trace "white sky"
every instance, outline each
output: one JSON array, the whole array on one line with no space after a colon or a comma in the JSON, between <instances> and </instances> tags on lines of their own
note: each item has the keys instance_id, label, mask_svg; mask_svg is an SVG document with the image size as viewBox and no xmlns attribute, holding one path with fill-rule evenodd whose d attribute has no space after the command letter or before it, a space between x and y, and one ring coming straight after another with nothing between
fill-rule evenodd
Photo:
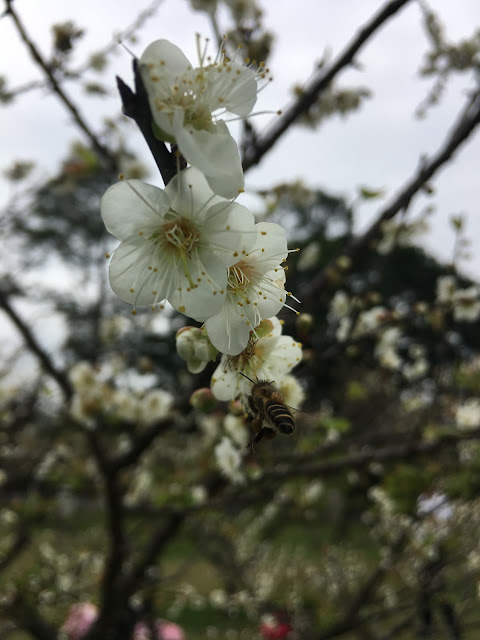
<instances>
[{"instance_id":1,"label":"white sky","mask_svg":"<svg viewBox=\"0 0 480 640\"><path fill-rule=\"evenodd\" d=\"M442 105L430 111L426 121L417 121L412 114L431 86L432 80L420 80L415 74L427 46L420 24L420 12L414 0L404 8L377 33L356 59L363 67L362 71L350 69L339 75L340 84L365 85L373 91L373 96L360 111L343 120L338 117L328 120L317 132L294 127L246 178L247 189L300 178L313 187L317 186L353 200L359 185L385 189L387 202L414 171L422 154L430 154L436 151L464 101L465 93L460 82L450 86ZM307 81L315 64L327 49L336 57L357 31L385 3L372 0L295 0L264 0L265 22L277 37L269 64L275 80L260 96L257 110L282 108L289 102L292 85ZM72 125L68 115L56 98L44 91L34 91L18 99L12 107L2 108L0 122L0 169L17 159L34 159L46 177L57 169L71 141L83 137ZM30 35L46 55L49 51L50 25L70 19L88 31L78 48L74 61L79 63L92 51L100 48L131 23L147 2L120 0L69 2L65 0L16 0L15 5ZM466 212L474 259L463 268L480 278L480 220L478 216L480 139L478 132L456 155L455 163L444 168L434 182L437 208L426 244L447 260L452 256L453 236L448 223L450 214ZM137 42L128 44L138 56L148 43L157 38L168 38L181 47L192 61L196 61L194 34L211 35L206 14L191 12L187 0L164 0L156 14L144 27ZM74 83L66 84L65 89L74 98L80 98L81 110L95 130L100 130L102 117L117 114L121 108L116 92L114 76L119 73L127 83L131 81L131 58L120 46L103 80L111 78L111 98L100 100L83 98ZM41 77L20 41L9 17L0 20L0 73L7 76L12 86ZM480 22L479 0L435 0L434 4L452 40L470 35ZM132 144L152 171L151 181L162 184L140 134L132 122L129 130ZM361 207L358 213L357 228L364 228L382 205L380 201ZM267 124L272 116L260 116L254 121L257 128ZM417 197L411 211L419 211L428 201ZM5 184L1 182L0 201L6 197Z\"/></svg>"}]
</instances>

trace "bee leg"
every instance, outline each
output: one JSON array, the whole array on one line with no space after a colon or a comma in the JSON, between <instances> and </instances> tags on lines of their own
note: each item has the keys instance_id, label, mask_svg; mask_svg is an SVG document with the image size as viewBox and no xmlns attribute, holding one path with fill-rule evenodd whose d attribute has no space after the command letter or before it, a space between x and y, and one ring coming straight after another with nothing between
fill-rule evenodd
<instances>
[{"instance_id":1,"label":"bee leg","mask_svg":"<svg viewBox=\"0 0 480 640\"><path fill-rule=\"evenodd\" d=\"M255 445L262 439L264 435L268 435L272 434L272 429L268 427L263 427L258 431L253 439L248 443L247 448L251 447L253 453L254 451L255 453Z\"/></svg>"}]
</instances>

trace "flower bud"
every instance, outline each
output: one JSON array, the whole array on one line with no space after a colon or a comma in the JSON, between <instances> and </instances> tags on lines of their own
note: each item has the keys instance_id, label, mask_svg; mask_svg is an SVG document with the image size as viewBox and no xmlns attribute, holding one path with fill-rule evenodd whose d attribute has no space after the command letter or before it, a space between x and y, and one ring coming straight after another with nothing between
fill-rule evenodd
<instances>
[{"instance_id":1,"label":"flower bud","mask_svg":"<svg viewBox=\"0 0 480 640\"><path fill-rule=\"evenodd\" d=\"M191 406L200 411L204 413L210 413L216 408L217 402L210 388L202 388L197 390L190 396L190 402Z\"/></svg>"},{"instance_id":2,"label":"flower bud","mask_svg":"<svg viewBox=\"0 0 480 640\"><path fill-rule=\"evenodd\" d=\"M312 315L308 313L301 313L296 319L296 327L299 334L303 337L308 335L314 323L314 319Z\"/></svg>"},{"instance_id":3,"label":"flower bud","mask_svg":"<svg viewBox=\"0 0 480 640\"><path fill-rule=\"evenodd\" d=\"M204 330L196 327L183 327L177 331L176 338L176 346L178 354L186 361L188 370L192 373L198 373L204 369L207 363L211 360L215 360L217 353Z\"/></svg>"},{"instance_id":4,"label":"flower bud","mask_svg":"<svg viewBox=\"0 0 480 640\"><path fill-rule=\"evenodd\" d=\"M199 328L187 326L178 330L176 336L176 346L177 352L181 358L187 361L194 356L195 344L195 339L201 335L201 331Z\"/></svg>"},{"instance_id":5,"label":"flower bud","mask_svg":"<svg viewBox=\"0 0 480 640\"><path fill-rule=\"evenodd\" d=\"M232 400L229 405L229 412L231 413L235 416L241 416L245 415L245 410L244 406L241 401L237 400Z\"/></svg>"}]
</instances>

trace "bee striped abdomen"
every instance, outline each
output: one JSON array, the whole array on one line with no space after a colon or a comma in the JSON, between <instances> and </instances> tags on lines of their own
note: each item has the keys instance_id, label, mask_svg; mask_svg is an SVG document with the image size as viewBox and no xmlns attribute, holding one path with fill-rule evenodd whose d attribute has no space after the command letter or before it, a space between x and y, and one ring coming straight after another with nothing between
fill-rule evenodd
<instances>
[{"instance_id":1,"label":"bee striped abdomen","mask_svg":"<svg viewBox=\"0 0 480 640\"><path fill-rule=\"evenodd\" d=\"M294 418L285 404L285 400L283 396L270 381L258 379L256 383L243 373L240 374L252 382L251 394L247 397L247 410L252 420L251 425L256 435L247 446L254 450L255 446L263 437L268 438L273 438L278 433L289 435L293 433L295 429Z\"/></svg>"},{"instance_id":2,"label":"bee striped abdomen","mask_svg":"<svg viewBox=\"0 0 480 640\"><path fill-rule=\"evenodd\" d=\"M293 417L290 412L284 404L281 404L274 401L267 401L265 404L265 412L269 421L273 425L282 433L287 435L292 434L295 428Z\"/></svg>"}]
</instances>

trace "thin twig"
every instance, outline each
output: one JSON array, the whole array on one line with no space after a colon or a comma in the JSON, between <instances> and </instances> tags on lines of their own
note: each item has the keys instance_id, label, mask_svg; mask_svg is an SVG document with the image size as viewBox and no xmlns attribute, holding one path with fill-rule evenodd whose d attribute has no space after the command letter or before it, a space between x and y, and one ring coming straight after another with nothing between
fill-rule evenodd
<instances>
[{"instance_id":1,"label":"thin twig","mask_svg":"<svg viewBox=\"0 0 480 640\"><path fill-rule=\"evenodd\" d=\"M322 270L300 293L301 301L306 302L319 294L324 287L328 284L331 272L335 268L339 255L347 256L352 264L357 259L370 247L373 240L380 235L383 223L408 207L412 199L422 188L441 166L448 162L461 145L480 123L480 91L476 91L470 98L457 119L456 123L444 142L435 155L430 160L424 159L415 174L403 188L391 204L378 215L375 221L364 234L356 238L327 264Z\"/></svg>"},{"instance_id":2,"label":"thin twig","mask_svg":"<svg viewBox=\"0 0 480 640\"><path fill-rule=\"evenodd\" d=\"M392 0L361 29L355 38L331 65L320 70L307 85L298 99L290 106L285 109L282 114L265 133L257 138L255 143L246 154L243 160L243 168L245 172L251 167L259 163L263 157L275 144L282 134L286 132L292 124L316 102L319 96L330 84L336 75L344 68L351 64L355 56L361 48L377 30L384 23L406 4L410 0Z\"/></svg>"},{"instance_id":3,"label":"thin twig","mask_svg":"<svg viewBox=\"0 0 480 640\"><path fill-rule=\"evenodd\" d=\"M6 9L5 14L10 15L22 40L25 44L33 59L38 65L46 76L51 87L66 107L71 114L78 127L82 130L90 141L93 147L107 163L107 164L112 171L117 171L117 162L114 156L108 148L102 144L90 128L71 99L70 99L60 85L50 67L28 34L18 15L13 7L13 0L6 0Z\"/></svg>"},{"instance_id":4,"label":"thin twig","mask_svg":"<svg viewBox=\"0 0 480 640\"><path fill-rule=\"evenodd\" d=\"M31 330L10 304L8 296L0 290L0 307L4 310L23 337L29 349L36 357L44 369L58 384L63 392L66 399L68 399L72 396L73 392L72 388L68 379L64 372L56 368L48 354L40 345Z\"/></svg>"}]
</instances>

